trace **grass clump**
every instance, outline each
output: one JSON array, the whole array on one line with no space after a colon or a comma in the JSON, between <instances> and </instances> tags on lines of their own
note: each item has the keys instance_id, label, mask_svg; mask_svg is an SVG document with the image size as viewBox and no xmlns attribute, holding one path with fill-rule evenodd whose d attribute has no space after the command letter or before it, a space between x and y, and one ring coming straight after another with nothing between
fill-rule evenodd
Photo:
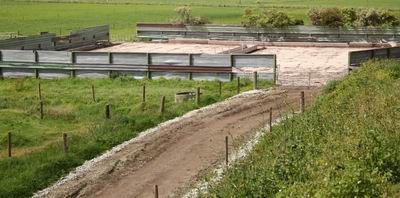
<instances>
[{"instance_id":1,"label":"grass clump","mask_svg":"<svg viewBox=\"0 0 400 198\"><path fill-rule=\"evenodd\" d=\"M174 118L194 109L219 101L236 94L235 82L223 83L223 93L219 96L219 83L214 81L191 81L158 79L160 80L135 80L124 77L116 77L112 79L72 79L40 80L28 78L24 79L7 79L0 81L0 134L0 197L29 197L36 191L44 188L87 160L94 158L110 148L134 137L141 132L167 120ZM194 91L195 87L200 87L202 91L201 102L199 106L192 100L179 104L174 103L174 96L176 92L187 91ZM44 105L44 119L40 119L38 88L39 83L41 84L42 98ZM7 152L8 132L12 132L13 158L7 158ZM68 133L69 141L69 152L67 156L63 152L62 133ZM241 82L243 92L252 88L251 80L246 79ZM160 114L159 109L161 96L166 96L165 112ZM146 84L146 104L142 107L142 84ZM105 119L105 104L110 104L111 112L111 119ZM260 87L265 88L272 86L270 81L260 81ZM94 85L96 93L96 102L92 98L92 85Z\"/></svg>"},{"instance_id":2,"label":"grass clump","mask_svg":"<svg viewBox=\"0 0 400 198\"><path fill-rule=\"evenodd\" d=\"M211 184L208 196L213 197L359 197L377 197L381 196L398 197L400 189L400 122L400 92L398 88L400 84L400 62L396 61L368 62L359 70L352 73L344 80L330 83L316 101L305 113L284 121L274 128L273 132L266 135L247 158L239 162L232 168L228 170L225 176L219 184Z\"/></svg>"}]
</instances>

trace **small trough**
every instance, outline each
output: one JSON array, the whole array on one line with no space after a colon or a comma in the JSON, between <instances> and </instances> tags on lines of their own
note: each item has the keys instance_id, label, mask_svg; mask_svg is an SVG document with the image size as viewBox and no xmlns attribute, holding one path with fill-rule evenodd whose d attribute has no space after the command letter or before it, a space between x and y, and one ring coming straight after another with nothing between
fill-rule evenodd
<instances>
[{"instance_id":1,"label":"small trough","mask_svg":"<svg viewBox=\"0 0 400 198\"><path fill-rule=\"evenodd\" d=\"M190 99L194 98L196 94L194 93L196 92L192 92L188 91L189 92L179 92L175 94L175 103L181 103Z\"/></svg>"}]
</instances>

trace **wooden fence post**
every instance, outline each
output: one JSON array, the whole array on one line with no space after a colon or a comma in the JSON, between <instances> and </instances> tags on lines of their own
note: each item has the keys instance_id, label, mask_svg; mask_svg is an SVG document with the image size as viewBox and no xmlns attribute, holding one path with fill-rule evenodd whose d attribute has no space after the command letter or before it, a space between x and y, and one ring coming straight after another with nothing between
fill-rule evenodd
<instances>
[{"instance_id":1,"label":"wooden fence post","mask_svg":"<svg viewBox=\"0 0 400 198\"><path fill-rule=\"evenodd\" d=\"M223 82L219 81L219 96L223 95L222 94L222 83Z\"/></svg>"},{"instance_id":2,"label":"wooden fence post","mask_svg":"<svg viewBox=\"0 0 400 198\"><path fill-rule=\"evenodd\" d=\"M35 74L35 78L38 79L39 77L39 69L37 68L34 69Z\"/></svg>"},{"instance_id":3,"label":"wooden fence post","mask_svg":"<svg viewBox=\"0 0 400 198\"><path fill-rule=\"evenodd\" d=\"M305 100L304 95L304 91L301 91L300 96L300 112L303 113L304 112Z\"/></svg>"},{"instance_id":4,"label":"wooden fence post","mask_svg":"<svg viewBox=\"0 0 400 198\"><path fill-rule=\"evenodd\" d=\"M4 77L3 73L3 69L4 68L0 67L0 80L3 80ZM0 51L0 62L3 62L3 54L1 50Z\"/></svg>"},{"instance_id":5,"label":"wooden fence post","mask_svg":"<svg viewBox=\"0 0 400 198\"><path fill-rule=\"evenodd\" d=\"M71 78L75 78L76 76L76 70L71 70L70 72L70 76Z\"/></svg>"},{"instance_id":6,"label":"wooden fence post","mask_svg":"<svg viewBox=\"0 0 400 198\"><path fill-rule=\"evenodd\" d=\"M43 119L44 117L44 105L42 99L40 102L40 119Z\"/></svg>"},{"instance_id":7,"label":"wooden fence post","mask_svg":"<svg viewBox=\"0 0 400 198\"><path fill-rule=\"evenodd\" d=\"M145 83L142 87L142 101L141 106L143 112L144 110L146 98L146 86Z\"/></svg>"},{"instance_id":8,"label":"wooden fence post","mask_svg":"<svg viewBox=\"0 0 400 198\"><path fill-rule=\"evenodd\" d=\"M159 185L155 185L155 189L154 194L155 194L155 198L158 198L159 197L158 186Z\"/></svg>"},{"instance_id":9,"label":"wooden fence post","mask_svg":"<svg viewBox=\"0 0 400 198\"><path fill-rule=\"evenodd\" d=\"M105 109L105 115L107 119L110 119L111 115L110 117L110 105L108 104L106 104Z\"/></svg>"},{"instance_id":10,"label":"wooden fence post","mask_svg":"<svg viewBox=\"0 0 400 198\"><path fill-rule=\"evenodd\" d=\"M12 136L11 138L12 135L10 131L8 134L8 157L12 157L12 150L11 152L12 146L12 138L11 140Z\"/></svg>"},{"instance_id":11,"label":"wooden fence post","mask_svg":"<svg viewBox=\"0 0 400 198\"><path fill-rule=\"evenodd\" d=\"M238 75L237 80L237 94L240 94L240 78Z\"/></svg>"},{"instance_id":12,"label":"wooden fence post","mask_svg":"<svg viewBox=\"0 0 400 198\"><path fill-rule=\"evenodd\" d=\"M95 89L94 85L90 86L92 87L92 96L93 102L96 102L95 93Z\"/></svg>"},{"instance_id":13,"label":"wooden fence post","mask_svg":"<svg viewBox=\"0 0 400 198\"><path fill-rule=\"evenodd\" d=\"M229 161L228 156L229 158L229 153L228 148L229 150L228 145L228 136L226 136L225 139L225 164L228 165Z\"/></svg>"},{"instance_id":14,"label":"wooden fence post","mask_svg":"<svg viewBox=\"0 0 400 198\"><path fill-rule=\"evenodd\" d=\"M256 90L257 88L258 75L257 72L254 72L253 75L253 89Z\"/></svg>"},{"instance_id":15,"label":"wooden fence post","mask_svg":"<svg viewBox=\"0 0 400 198\"><path fill-rule=\"evenodd\" d=\"M41 86L40 82L38 85L38 95L40 102L42 99Z\"/></svg>"},{"instance_id":16,"label":"wooden fence post","mask_svg":"<svg viewBox=\"0 0 400 198\"><path fill-rule=\"evenodd\" d=\"M272 107L270 107L269 114L269 120L270 132L272 132Z\"/></svg>"},{"instance_id":17,"label":"wooden fence post","mask_svg":"<svg viewBox=\"0 0 400 198\"><path fill-rule=\"evenodd\" d=\"M274 75L273 73L273 79L274 85L277 85L277 57L278 56L274 55L274 66L273 71Z\"/></svg>"},{"instance_id":18,"label":"wooden fence post","mask_svg":"<svg viewBox=\"0 0 400 198\"><path fill-rule=\"evenodd\" d=\"M200 89L201 88L197 87L196 92L196 104L199 105L200 103Z\"/></svg>"},{"instance_id":19,"label":"wooden fence post","mask_svg":"<svg viewBox=\"0 0 400 198\"><path fill-rule=\"evenodd\" d=\"M165 109L164 106L165 108L165 96L162 96L161 101L160 109L160 113L163 114Z\"/></svg>"},{"instance_id":20,"label":"wooden fence post","mask_svg":"<svg viewBox=\"0 0 400 198\"><path fill-rule=\"evenodd\" d=\"M68 147L69 149L68 142L68 137L67 133L63 133L63 143L64 153L67 154L68 152Z\"/></svg>"}]
</instances>

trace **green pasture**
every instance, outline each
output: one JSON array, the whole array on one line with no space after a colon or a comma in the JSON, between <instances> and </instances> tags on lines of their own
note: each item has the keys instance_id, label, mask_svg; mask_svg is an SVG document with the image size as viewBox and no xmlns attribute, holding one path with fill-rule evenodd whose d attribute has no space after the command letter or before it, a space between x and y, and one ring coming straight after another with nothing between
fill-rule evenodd
<instances>
[{"instance_id":1,"label":"green pasture","mask_svg":"<svg viewBox=\"0 0 400 198\"><path fill-rule=\"evenodd\" d=\"M238 2L232 1L163 1L159 0L145 1L129 1L130 4L123 4L117 0L113 1L109 0L107 4L100 0L101 3L81 3L86 1L79 1L80 3L71 3L25 2L0 0L0 35L12 32L24 35L30 35L45 31L66 35L72 30L87 27L108 24L111 26L111 36L112 40L131 41L135 39L135 24L138 22L169 22L171 18L175 16L174 9L181 4L196 4L196 6L192 6L193 15L206 16L214 23L219 24L236 24L240 23L245 5L254 6L254 1L242 1L242 7L234 6L220 6L218 2L232 3L236 6ZM290 16L304 20L309 24L306 14L309 7L318 6L342 6L363 7L369 5L372 7L378 7L394 9L396 13L400 15L400 11L396 10L400 7L400 2L391 1L355 1L267 1L266 5L289 13Z\"/></svg>"},{"instance_id":2,"label":"green pasture","mask_svg":"<svg viewBox=\"0 0 400 198\"><path fill-rule=\"evenodd\" d=\"M134 80L121 77L114 79L74 79L40 80L28 78L24 79L6 79L0 81L0 197L27 197L37 190L44 188L86 160L91 159L114 146L132 138L141 132L162 122L181 115L188 111L220 101L235 94L236 82L223 83L222 96L219 95L219 82L211 81L158 80ZM202 93L199 107L192 99L179 105L174 102L174 93L182 91L194 91L196 87L200 87ZM68 155L63 153L62 133L67 133L69 137L70 149ZM42 99L44 104L44 119L40 119L40 111L38 87L41 82ZM12 158L7 157L8 132L12 132ZM243 91L250 90L252 86L251 80L243 80L241 83ZM142 84L146 84L146 101L143 109L142 105ZM162 96L166 96L165 111L162 115L160 112L160 105ZM105 105L110 104L111 114L111 119L105 119ZM260 81L260 87L265 88L271 86L270 81ZM95 88L95 101L93 101L91 85Z\"/></svg>"}]
</instances>

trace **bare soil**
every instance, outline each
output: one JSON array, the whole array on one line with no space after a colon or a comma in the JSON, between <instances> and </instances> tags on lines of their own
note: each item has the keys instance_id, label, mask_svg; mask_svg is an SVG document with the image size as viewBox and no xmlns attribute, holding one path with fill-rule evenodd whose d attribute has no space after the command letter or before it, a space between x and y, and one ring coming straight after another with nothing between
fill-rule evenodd
<instances>
[{"instance_id":1,"label":"bare soil","mask_svg":"<svg viewBox=\"0 0 400 198\"><path fill-rule=\"evenodd\" d=\"M324 85L331 80L341 79L348 74L348 53L351 51L365 50L367 48L356 48L322 47L280 47L266 46L266 49L258 51L255 54L276 54L277 58L278 71L278 84L285 86L320 86Z\"/></svg>"},{"instance_id":2,"label":"bare soil","mask_svg":"<svg viewBox=\"0 0 400 198\"><path fill-rule=\"evenodd\" d=\"M136 42L132 43L123 43L119 45L114 46L95 50L93 51L102 52L127 52L150 53L200 53L215 54L238 47L239 45L235 46L223 45L216 45L194 44L182 44L160 43L149 43Z\"/></svg>"},{"instance_id":3,"label":"bare soil","mask_svg":"<svg viewBox=\"0 0 400 198\"><path fill-rule=\"evenodd\" d=\"M305 46L301 47L291 46L287 46L281 47L264 45L261 42L258 47L265 48L255 52L254 54L275 54L277 57L277 66L278 84L285 86L321 86L332 80L340 79L348 73L348 52L369 49L373 47L359 48L351 48L338 45L338 47L327 47ZM176 53L201 53L216 54L240 46L237 42L225 45L218 44L162 43L142 43L125 43L112 47L95 50L95 51L114 52L141 52ZM273 72L273 68L247 67L245 68L234 68L232 72L246 72L271 73ZM250 45L253 43L246 43Z\"/></svg>"},{"instance_id":4,"label":"bare soil","mask_svg":"<svg viewBox=\"0 0 400 198\"><path fill-rule=\"evenodd\" d=\"M112 155L96 162L90 170L81 171L77 176L65 181L42 192L39 197L154 197L154 186L158 184L160 197L171 197L178 196L185 191L207 170L223 160L225 136L229 136L230 140L236 144L251 139L257 129L264 127L268 120L269 108L273 107L273 118L277 119L285 114L298 110L300 91L305 91L306 101L310 102L317 93L318 89L310 89L283 87L268 91L256 91L240 95L223 102L205 108L185 116L175 122L160 126L152 133L137 138L119 151Z\"/></svg>"}]
</instances>

